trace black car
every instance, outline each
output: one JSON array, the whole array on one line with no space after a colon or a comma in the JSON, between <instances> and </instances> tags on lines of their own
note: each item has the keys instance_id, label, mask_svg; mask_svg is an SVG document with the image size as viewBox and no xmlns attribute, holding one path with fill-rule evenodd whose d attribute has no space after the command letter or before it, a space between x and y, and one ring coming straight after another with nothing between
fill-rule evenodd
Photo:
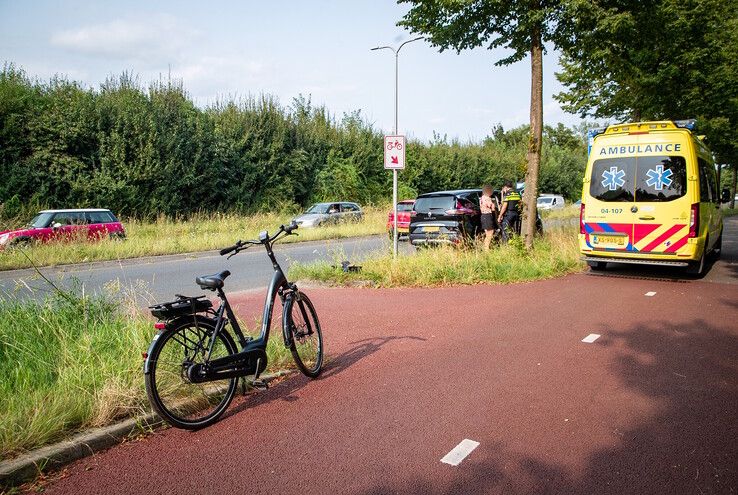
<instances>
[{"instance_id":1,"label":"black car","mask_svg":"<svg viewBox=\"0 0 738 495\"><path fill-rule=\"evenodd\" d=\"M458 190L432 192L418 196L412 210L409 231L409 239L412 244L418 246L441 244L459 244L472 241L482 233L479 200L482 193L482 189L464 189ZM501 191L495 190L492 196L499 208L501 200ZM539 234L543 232L541 217L537 215L536 228ZM518 234L520 233L520 222L515 226Z\"/></svg>"},{"instance_id":2,"label":"black car","mask_svg":"<svg viewBox=\"0 0 738 495\"><path fill-rule=\"evenodd\" d=\"M409 231L410 242L414 245L444 244L457 244L474 239L481 230L480 219L479 200L481 189L460 190L433 192L418 196L412 209Z\"/></svg>"}]
</instances>

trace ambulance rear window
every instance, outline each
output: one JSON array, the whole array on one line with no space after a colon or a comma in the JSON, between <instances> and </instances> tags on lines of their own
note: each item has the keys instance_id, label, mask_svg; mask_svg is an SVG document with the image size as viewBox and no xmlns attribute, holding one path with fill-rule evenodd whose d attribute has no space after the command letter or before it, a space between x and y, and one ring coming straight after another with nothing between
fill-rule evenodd
<instances>
[{"instance_id":1,"label":"ambulance rear window","mask_svg":"<svg viewBox=\"0 0 738 495\"><path fill-rule=\"evenodd\" d=\"M590 187L590 195L601 201L610 202L667 202L680 198L686 194L686 162L683 156L633 156L631 157L611 158L596 160L593 165Z\"/></svg>"},{"instance_id":2,"label":"ambulance rear window","mask_svg":"<svg viewBox=\"0 0 738 495\"><path fill-rule=\"evenodd\" d=\"M593 165L590 188L590 192L591 196L601 201L612 202L632 202L634 199L634 181L636 166L636 157L625 157L623 158L609 158L596 160Z\"/></svg>"},{"instance_id":3,"label":"ambulance rear window","mask_svg":"<svg viewBox=\"0 0 738 495\"><path fill-rule=\"evenodd\" d=\"M686 194L687 187L685 158L681 156L647 156L638 158L637 165L637 172L636 201L643 202L667 202L680 198Z\"/></svg>"}]
</instances>

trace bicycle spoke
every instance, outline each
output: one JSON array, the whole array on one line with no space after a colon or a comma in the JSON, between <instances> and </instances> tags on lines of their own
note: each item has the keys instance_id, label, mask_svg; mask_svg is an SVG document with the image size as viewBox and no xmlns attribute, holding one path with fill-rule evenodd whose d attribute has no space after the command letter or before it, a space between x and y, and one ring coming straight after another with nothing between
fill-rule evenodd
<instances>
[{"instance_id":1,"label":"bicycle spoke","mask_svg":"<svg viewBox=\"0 0 738 495\"><path fill-rule=\"evenodd\" d=\"M147 381L147 388L155 398L154 403L160 413L176 426L185 427L217 417L227 405L235 390L236 379L225 379L212 382L194 383L189 380L187 371L191 365L205 364L205 358L211 341L212 329L185 326L169 334L165 334L158 353L152 361L153 370L150 374L154 381L150 387ZM212 358L224 357L236 352L233 342L220 333L213 343Z\"/></svg>"}]
</instances>

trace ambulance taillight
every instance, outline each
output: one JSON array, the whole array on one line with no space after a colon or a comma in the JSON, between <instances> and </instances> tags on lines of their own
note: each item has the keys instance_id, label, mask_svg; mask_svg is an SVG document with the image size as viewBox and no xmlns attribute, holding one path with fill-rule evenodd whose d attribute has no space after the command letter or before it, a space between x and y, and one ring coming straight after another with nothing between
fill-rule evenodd
<instances>
[{"instance_id":1,"label":"ambulance taillight","mask_svg":"<svg viewBox=\"0 0 738 495\"><path fill-rule=\"evenodd\" d=\"M693 238L697 237L699 232L699 203L695 203L691 205L690 221L688 238Z\"/></svg>"},{"instance_id":2,"label":"ambulance taillight","mask_svg":"<svg viewBox=\"0 0 738 495\"><path fill-rule=\"evenodd\" d=\"M580 209L580 234L584 234L586 233L584 220L585 216L585 204L581 202Z\"/></svg>"}]
</instances>

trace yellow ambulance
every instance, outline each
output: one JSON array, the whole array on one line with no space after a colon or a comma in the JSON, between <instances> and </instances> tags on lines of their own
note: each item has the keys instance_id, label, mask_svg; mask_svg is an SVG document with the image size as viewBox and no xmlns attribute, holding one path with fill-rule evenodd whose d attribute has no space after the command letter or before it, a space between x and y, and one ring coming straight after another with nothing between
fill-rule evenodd
<instances>
[{"instance_id":1,"label":"yellow ambulance","mask_svg":"<svg viewBox=\"0 0 738 495\"><path fill-rule=\"evenodd\" d=\"M700 137L693 134L695 122L691 120L627 123L590 131L589 156L584 180L580 216L579 246L582 257L593 270L603 270L608 263L654 264L686 267L689 272L700 274L704 272L706 258L711 255L720 256L723 226L716 170L712 155Z\"/></svg>"}]
</instances>

